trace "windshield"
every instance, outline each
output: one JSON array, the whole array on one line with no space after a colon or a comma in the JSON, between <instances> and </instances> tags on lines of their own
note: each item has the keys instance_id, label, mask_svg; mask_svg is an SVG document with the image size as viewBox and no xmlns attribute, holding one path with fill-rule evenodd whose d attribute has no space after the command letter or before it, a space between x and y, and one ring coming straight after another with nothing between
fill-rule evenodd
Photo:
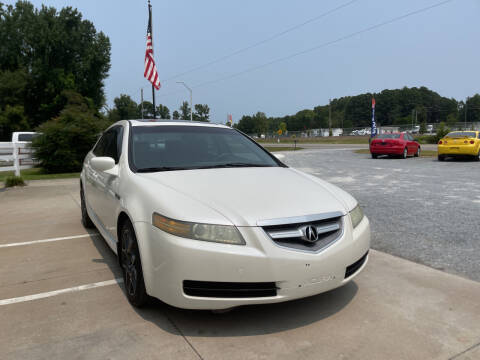
<instances>
[{"instance_id":1,"label":"windshield","mask_svg":"<svg viewBox=\"0 0 480 360\"><path fill-rule=\"evenodd\" d=\"M474 132L451 132L447 134L446 137L455 138L471 137L474 138L476 137L476 133Z\"/></svg>"},{"instance_id":2,"label":"windshield","mask_svg":"<svg viewBox=\"0 0 480 360\"><path fill-rule=\"evenodd\" d=\"M137 172L146 172L208 168L233 167L274 167L280 164L268 153L247 137L232 129L198 126L190 126L167 125L163 126L138 126L132 127L130 154L131 164Z\"/></svg>"},{"instance_id":3,"label":"windshield","mask_svg":"<svg viewBox=\"0 0 480 360\"><path fill-rule=\"evenodd\" d=\"M376 137L379 139L398 139L400 138L400 134L381 134Z\"/></svg>"}]
</instances>

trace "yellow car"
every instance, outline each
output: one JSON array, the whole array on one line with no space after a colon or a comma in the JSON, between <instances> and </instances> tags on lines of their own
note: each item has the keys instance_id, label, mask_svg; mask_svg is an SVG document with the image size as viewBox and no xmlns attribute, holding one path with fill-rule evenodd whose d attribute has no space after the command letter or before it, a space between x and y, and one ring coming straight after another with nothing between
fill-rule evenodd
<instances>
[{"instance_id":1,"label":"yellow car","mask_svg":"<svg viewBox=\"0 0 480 360\"><path fill-rule=\"evenodd\" d=\"M480 131L455 131L449 133L438 142L438 161L444 161L446 157L466 156L472 156L476 161L480 160Z\"/></svg>"}]
</instances>

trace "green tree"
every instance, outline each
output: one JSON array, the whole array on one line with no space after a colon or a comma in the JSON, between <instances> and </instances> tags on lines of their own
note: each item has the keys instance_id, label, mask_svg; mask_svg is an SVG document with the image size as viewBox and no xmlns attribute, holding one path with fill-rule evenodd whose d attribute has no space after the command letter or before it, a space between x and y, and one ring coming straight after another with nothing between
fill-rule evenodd
<instances>
[{"instance_id":1,"label":"green tree","mask_svg":"<svg viewBox=\"0 0 480 360\"><path fill-rule=\"evenodd\" d=\"M11 133L15 131L26 131L31 130L31 126L25 114L24 107L25 95L27 80L27 73L23 70L10 71L0 71L0 141L11 141Z\"/></svg>"},{"instance_id":2,"label":"green tree","mask_svg":"<svg viewBox=\"0 0 480 360\"><path fill-rule=\"evenodd\" d=\"M170 111L168 107L164 105L161 104L157 106L156 115L157 113L157 118L162 119L170 119Z\"/></svg>"},{"instance_id":3,"label":"green tree","mask_svg":"<svg viewBox=\"0 0 480 360\"><path fill-rule=\"evenodd\" d=\"M246 115L244 115L237 124L235 124L237 129L247 134L252 135L256 132L256 126L254 117Z\"/></svg>"},{"instance_id":4,"label":"green tree","mask_svg":"<svg viewBox=\"0 0 480 360\"><path fill-rule=\"evenodd\" d=\"M457 117L453 114L449 114L447 117L446 122L447 126L450 127L454 127L456 125L457 121Z\"/></svg>"},{"instance_id":5,"label":"green tree","mask_svg":"<svg viewBox=\"0 0 480 360\"><path fill-rule=\"evenodd\" d=\"M194 109L195 107L195 111L193 115L194 120L199 121L208 122L209 120L209 115L210 109L208 105L206 104L195 104Z\"/></svg>"},{"instance_id":6,"label":"green tree","mask_svg":"<svg viewBox=\"0 0 480 360\"><path fill-rule=\"evenodd\" d=\"M268 129L267 118L264 112L258 112L251 118L253 118L254 124L254 132L258 135L266 134Z\"/></svg>"},{"instance_id":7,"label":"green tree","mask_svg":"<svg viewBox=\"0 0 480 360\"><path fill-rule=\"evenodd\" d=\"M287 130L287 124L285 122L281 122L279 125L278 129L281 130L281 131L283 135L286 134Z\"/></svg>"},{"instance_id":8,"label":"green tree","mask_svg":"<svg viewBox=\"0 0 480 360\"><path fill-rule=\"evenodd\" d=\"M4 110L0 114L0 132L4 141L11 141L11 133L17 131L26 131L31 130L29 124L25 115L23 106L19 105L7 105Z\"/></svg>"},{"instance_id":9,"label":"green tree","mask_svg":"<svg viewBox=\"0 0 480 360\"><path fill-rule=\"evenodd\" d=\"M108 117L111 122L122 120L137 119L141 118L140 110L137 104L129 95L122 94L114 99L114 108L109 111Z\"/></svg>"},{"instance_id":10,"label":"green tree","mask_svg":"<svg viewBox=\"0 0 480 360\"><path fill-rule=\"evenodd\" d=\"M32 145L35 150L35 153L40 162L40 166L48 172L56 173L80 171L85 156L95 143L98 136L106 127L108 123L97 113L94 102L73 91L64 91L60 96L64 98L66 105L58 117L42 124L38 129L42 134L34 139Z\"/></svg>"},{"instance_id":11,"label":"green tree","mask_svg":"<svg viewBox=\"0 0 480 360\"><path fill-rule=\"evenodd\" d=\"M421 134L423 134L427 132L426 122L424 120L422 123L421 121L419 132Z\"/></svg>"},{"instance_id":12,"label":"green tree","mask_svg":"<svg viewBox=\"0 0 480 360\"><path fill-rule=\"evenodd\" d=\"M172 116L173 120L178 120L180 118L180 114L176 109L174 112L173 110Z\"/></svg>"},{"instance_id":13,"label":"green tree","mask_svg":"<svg viewBox=\"0 0 480 360\"><path fill-rule=\"evenodd\" d=\"M15 104L24 106L25 115L31 129L57 115L65 106L61 95L64 90L72 90L91 100L96 111L104 104L104 80L107 76L110 66L110 55L111 47L109 39L102 32L98 32L90 21L83 19L79 11L68 6L58 11L54 8L43 6L37 10L29 1L17 1L15 5L0 4L0 72L21 72L25 83L17 92L23 99ZM6 109L0 105L0 111Z\"/></svg>"},{"instance_id":14,"label":"green tree","mask_svg":"<svg viewBox=\"0 0 480 360\"><path fill-rule=\"evenodd\" d=\"M190 118L190 109L191 109L187 101L184 101L180 107L180 109L179 107L181 119L185 120L189 120Z\"/></svg>"},{"instance_id":15,"label":"green tree","mask_svg":"<svg viewBox=\"0 0 480 360\"><path fill-rule=\"evenodd\" d=\"M441 122L438 126L436 130L436 134L434 138L435 138L435 143L436 143L447 134L450 132L450 129L446 126L444 122Z\"/></svg>"},{"instance_id":16,"label":"green tree","mask_svg":"<svg viewBox=\"0 0 480 360\"><path fill-rule=\"evenodd\" d=\"M153 119L153 105L152 103L148 101L144 101L143 104L143 118L146 119ZM142 103L140 103L137 110L138 116L137 118L142 118Z\"/></svg>"}]
</instances>

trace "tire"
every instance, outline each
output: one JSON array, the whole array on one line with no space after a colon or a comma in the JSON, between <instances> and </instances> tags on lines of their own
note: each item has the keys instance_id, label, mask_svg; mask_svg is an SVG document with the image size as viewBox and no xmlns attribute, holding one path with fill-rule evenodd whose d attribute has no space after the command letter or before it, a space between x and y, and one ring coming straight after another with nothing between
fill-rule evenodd
<instances>
[{"instance_id":1,"label":"tire","mask_svg":"<svg viewBox=\"0 0 480 360\"><path fill-rule=\"evenodd\" d=\"M442 155L438 155L438 161L444 161L445 159L446 158Z\"/></svg>"},{"instance_id":2,"label":"tire","mask_svg":"<svg viewBox=\"0 0 480 360\"><path fill-rule=\"evenodd\" d=\"M415 152L414 157L420 157L421 151L420 147L418 147L416 153Z\"/></svg>"},{"instance_id":3,"label":"tire","mask_svg":"<svg viewBox=\"0 0 480 360\"><path fill-rule=\"evenodd\" d=\"M408 150L406 147L403 152L402 157L404 159L406 159L408 155Z\"/></svg>"},{"instance_id":4,"label":"tire","mask_svg":"<svg viewBox=\"0 0 480 360\"><path fill-rule=\"evenodd\" d=\"M373 159L377 159L378 155L377 154L373 154L372 152L371 156Z\"/></svg>"},{"instance_id":5,"label":"tire","mask_svg":"<svg viewBox=\"0 0 480 360\"><path fill-rule=\"evenodd\" d=\"M149 298L146 292L138 244L132 224L128 220L122 223L120 235L121 248L121 253L119 254L122 268L126 296L129 302L134 306L139 308L145 305Z\"/></svg>"},{"instance_id":6,"label":"tire","mask_svg":"<svg viewBox=\"0 0 480 360\"><path fill-rule=\"evenodd\" d=\"M82 185L79 186L81 186L80 190L81 206L81 212L82 220L81 218L82 223L85 228L90 229L95 228L95 226L88 214L86 206L84 193Z\"/></svg>"},{"instance_id":7,"label":"tire","mask_svg":"<svg viewBox=\"0 0 480 360\"><path fill-rule=\"evenodd\" d=\"M474 161L480 161L480 151L479 149L479 153L475 156L474 157Z\"/></svg>"}]
</instances>

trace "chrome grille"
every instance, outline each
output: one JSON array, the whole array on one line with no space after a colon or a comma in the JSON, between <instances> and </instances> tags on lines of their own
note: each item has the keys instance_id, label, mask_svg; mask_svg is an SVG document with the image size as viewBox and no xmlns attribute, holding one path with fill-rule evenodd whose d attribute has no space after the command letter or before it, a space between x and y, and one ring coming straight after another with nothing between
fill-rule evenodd
<instances>
[{"instance_id":1,"label":"chrome grille","mask_svg":"<svg viewBox=\"0 0 480 360\"><path fill-rule=\"evenodd\" d=\"M262 227L267 234L277 245L297 250L313 252L318 252L332 244L342 236L343 232L343 213L333 213L329 214L312 215L308 217L296 219L302 222L289 222L281 223L281 219L264 221Z\"/></svg>"}]
</instances>

